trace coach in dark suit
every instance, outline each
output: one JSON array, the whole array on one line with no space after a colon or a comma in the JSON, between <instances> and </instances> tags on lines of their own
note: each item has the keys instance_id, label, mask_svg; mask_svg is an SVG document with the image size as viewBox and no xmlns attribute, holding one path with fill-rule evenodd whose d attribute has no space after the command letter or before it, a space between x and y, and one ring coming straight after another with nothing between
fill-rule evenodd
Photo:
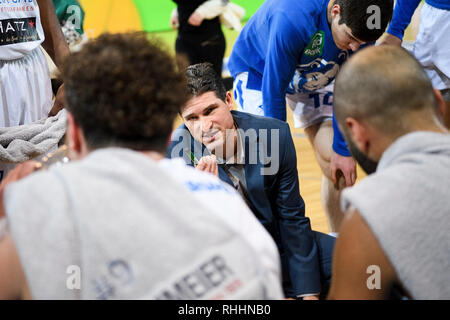
<instances>
[{"instance_id":1,"label":"coach in dark suit","mask_svg":"<svg viewBox=\"0 0 450 320\"><path fill-rule=\"evenodd\" d=\"M204 171L210 172L237 189L256 216L272 236L276 242L281 255L283 278L283 286L286 297L295 298L314 299L328 290L331 274L331 263L334 238L311 230L309 218L305 217L305 204L299 192L296 152L288 124L279 120L261 117L231 110L233 105L231 94L226 92L220 79L208 63L190 66L186 72L191 99L180 111L184 122L173 134L167 157L183 157L188 164Z\"/></svg>"}]
</instances>

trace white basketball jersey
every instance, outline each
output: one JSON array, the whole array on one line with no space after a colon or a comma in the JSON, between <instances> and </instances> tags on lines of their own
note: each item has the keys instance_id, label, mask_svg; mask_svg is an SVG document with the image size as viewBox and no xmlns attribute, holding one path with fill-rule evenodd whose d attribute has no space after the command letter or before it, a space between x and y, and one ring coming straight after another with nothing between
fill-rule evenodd
<instances>
[{"instance_id":1,"label":"white basketball jersey","mask_svg":"<svg viewBox=\"0 0 450 320\"><path fill-rule=\"evenodd\" d=\"M21 58L37 48L45 39L40 17L39 7L36 0L13 0L9 1L0 1L0 60L13 60Z\"/></svg>"}]
</instances>

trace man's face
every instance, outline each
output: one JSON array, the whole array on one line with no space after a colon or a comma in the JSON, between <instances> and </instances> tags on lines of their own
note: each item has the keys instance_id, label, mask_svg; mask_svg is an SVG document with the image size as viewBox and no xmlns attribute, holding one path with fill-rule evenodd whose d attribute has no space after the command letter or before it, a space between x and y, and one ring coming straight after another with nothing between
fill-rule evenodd
<instances>
[{"instance_id":1,"label":"man's face","mask_svg":"<svg viewBox=\"0 0 450 320\"><path fill-rule=\"evenodd\" d=\"M218 98L214 92L210 91L198 96L194 97L188 101L182 112L182 117L185 124L195 140L202 142L211 153L215 154L215 151L223 148L228 138L234 131L234 121L231 112L233 105L230 93L228 93L225 102Z\"/></svg>"},{"instance_id":2,"label":"man's face","mask_svg":"<svg viewBox=\"0 0 450 320\"><path fill-rule=\"evenodd\" d=\"M365 43L355 37L354 37L352 32L350 28L344 23L342 24L338 24L341 18L340 14L333 14L332 10L331 27L332 35L335 43L338 48L342 50L350 50L354 52L358 50L361 44Z\"/></svg>"}]
</instances>

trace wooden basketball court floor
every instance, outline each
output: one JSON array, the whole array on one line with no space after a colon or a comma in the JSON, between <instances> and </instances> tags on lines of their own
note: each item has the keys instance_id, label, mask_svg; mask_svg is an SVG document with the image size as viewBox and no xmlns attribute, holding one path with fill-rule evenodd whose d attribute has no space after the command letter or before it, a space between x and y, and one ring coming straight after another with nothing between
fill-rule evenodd
<instances>
[{"instance_id":1,"label":"wooden basketball court floor","mask_svg":"<svg viewBox=\"0 0 450 320\"><path fill-rule=\"evenodd\" d=\"M328 233L330 232L326 216L323 209L321 201L321 194L322 172L317 162L311 145L303 129L297 129L293 127L292 113L289 107L288 109L288 122L290 126L296 150L297 158L297 166L299 177L300 193L304 200L305 204L305 215L310 218L312 230ZM364 172L358 167L357 175L359 180L365 176Z\"/></svg>"}]
</instances>

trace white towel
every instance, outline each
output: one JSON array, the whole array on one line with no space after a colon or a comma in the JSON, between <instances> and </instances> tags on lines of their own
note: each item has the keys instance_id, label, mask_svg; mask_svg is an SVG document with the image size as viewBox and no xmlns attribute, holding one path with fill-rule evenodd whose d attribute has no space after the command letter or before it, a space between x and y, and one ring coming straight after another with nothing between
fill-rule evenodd
<instances>
[{"instance_id":1,"label":"white towel","mask_svg":"<svg viewBox=\"0 0 450 320\"><path fill-rule=\"evenodd\" d=\"M229 2L227 6L224 9L223 13L219 17L222 24L224 24L227 28L234 29L239 33L242 29L241 21L245 14L245 9L238 5L233 3Z\"/></svg>"},{"instance_id":2,"label":"white towel","mask_svg":"<svg viewBox=\"0 0 450 320\"><path fill-rule=\"evenodd\" d=\"M62 109L56 116L48 118L29 124L19 126L4 128L0 128L0 161L10 163L20 163L34 158L45 153L49 152L52 148L56 147L66 131L66 110Z\"/></svg>"},{"instance_id":3,"label":"white towel","mask_svg":"<svg viewBox=\"0 0 450 320\"><path fill-rule=\"evenodd\" d=\"M239 32L242 30L241 21L245 13L245 9L240 6L229 1L217 0L210 0L205 2L196 9L195 12L202 16L205 19L212 19L218 16L222 24L224 24L227 28L234 29Z\"/></svg>"}]
</instances>

